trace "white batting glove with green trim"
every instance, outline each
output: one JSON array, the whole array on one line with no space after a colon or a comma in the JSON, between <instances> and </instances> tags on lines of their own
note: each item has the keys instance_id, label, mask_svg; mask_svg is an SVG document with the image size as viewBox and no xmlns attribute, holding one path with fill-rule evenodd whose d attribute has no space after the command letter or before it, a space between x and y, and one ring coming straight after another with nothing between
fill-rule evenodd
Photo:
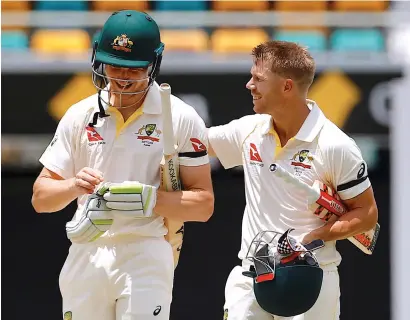
<instances>
[{"instance_id":1,"label":"white batting glove with green trim","mask_svg":"<svg viewBox=\"0 0 410 320\"><path fill-rule=\"evenodd\" d=\"M113 210L114 215L120 215L124 217L135 218L149 218L153 216L153 209L156 203L157 192L157 188L153 186L140 183L136 181L125 181L122 183L108 183L104 185L109 189L103 194L104 201L106 199L106 206Z\"/></svg>"},{"instance_id":2,"label":"white batting glove with green trim","mask_svg":"<svg viewBox=\"0 0 410 320\"><path fill-rule=\"evenodd\" d=\"M102 186L94 193L89 196L83 210L80 220L76 221L71 221L66 224L66 230L68 239L75 243L86 243L94 241L97 239L108 230L109 230L113 222L113 213L111 209L106 206L106 202L102 196L107 190L106 186Z\"/></svg>"}]
</instances>

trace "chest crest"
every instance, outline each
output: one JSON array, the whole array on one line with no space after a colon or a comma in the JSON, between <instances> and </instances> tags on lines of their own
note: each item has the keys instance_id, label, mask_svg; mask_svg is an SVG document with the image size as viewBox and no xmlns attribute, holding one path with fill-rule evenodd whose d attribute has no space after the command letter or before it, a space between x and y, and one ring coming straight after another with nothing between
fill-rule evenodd
<instances>
[{"instance_id":1,"label":"chest crest","mask_svg":"<svg viewBox=\"0 0 410 320\"><path fill-rule=\"evenodd\" d=\"M160 137L162 133L162 132L157 126L157 124L151 123L147 124L145 124L141 126L135 134L137 135L137 140L140 140L143 145L146 146L150 146L160 141Z\"/></svg>"},{"instance_id":2,"label":"chest crest","mask_svg":"<svg viewBox=\"0 0 410 320\"><path fill-rule=\"evenodd\" d=\"M308 149L302 149L295 153L290 159L290 164L294 169L294 174L299 176L303 174L303 173L307 171L311 171L313 162L314 160L314 156L310 150Z\"/></svg>"}]
</instances>

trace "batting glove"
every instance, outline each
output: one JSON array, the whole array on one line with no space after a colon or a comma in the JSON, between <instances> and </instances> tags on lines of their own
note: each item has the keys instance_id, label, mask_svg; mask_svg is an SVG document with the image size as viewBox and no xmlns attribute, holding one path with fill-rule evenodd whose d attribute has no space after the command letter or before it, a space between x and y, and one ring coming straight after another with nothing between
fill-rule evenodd
<instances>
[{"instance_id":1,"label":"batting glove","mask_svg":"<svg viewBox=\"0 0 410 320\"><path fill-rule=\"evenodd\" d=\"M104 186L99 188L96 192L89 196L84 207L83 213L79 221L71 221L66 224L67 237L74 243L88 243L96 240L110 228L113 222L113 217L112 210L106 206L106 202L101 195L107 190Z\"/></svg>"},{"instance_id":2,"label":"batting glove","mask_svg":"<svg viewBox=\"0 0 410 320\"><path fill-rule=\"evenodd\" d=\"M157 188L153 186L140 183L136 181L126 181L122 183L106 183L107 190L103 195L104 200L106 200L106 206L114 211L114 215L120 215L124 217L135 218L149 218L153 216L153 209L156 203L157 193L156 195Z\"/></svg>"}]
</instances>

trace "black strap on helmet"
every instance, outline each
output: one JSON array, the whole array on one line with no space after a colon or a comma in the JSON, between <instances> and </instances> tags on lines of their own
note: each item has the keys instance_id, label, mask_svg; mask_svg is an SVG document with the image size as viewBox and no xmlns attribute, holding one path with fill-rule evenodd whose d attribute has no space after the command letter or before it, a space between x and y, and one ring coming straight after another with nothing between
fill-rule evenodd
<instances>
[{"instance_id":1,"label":"black strap on helmet","mask_svg":"<svg viewBox=\"0 0 410 320\"><path fill-rule=\"evenodd\" d=\"M105 110L101 102L101 90L98 90L98 101L99 111L94 113L93 116L93 121L88 124L90 127L94 127L97 123L99 117L103 118L108 116L110 115L106 114ZM96 69L100 66L100 62L96 61L95 58L98 45L98 41L95 41L93 45L93 50L91 58L92 68Z\"/></svg>"},{"instance_id":2,"label":"black strap on helmet","mask_svg":"<svg viewBox=\"0 0 410 320\"><path fill-rule=\"evenodd\" d=\"M104 108L101 102L101 90L99 90L98 93L98 101L99 111L94 113L93 116L93 121L88 124L90 127L94 127L97 123L99 117L102 118L110 116L107 114L106 113Z\"/></svg>"}]
</instances>

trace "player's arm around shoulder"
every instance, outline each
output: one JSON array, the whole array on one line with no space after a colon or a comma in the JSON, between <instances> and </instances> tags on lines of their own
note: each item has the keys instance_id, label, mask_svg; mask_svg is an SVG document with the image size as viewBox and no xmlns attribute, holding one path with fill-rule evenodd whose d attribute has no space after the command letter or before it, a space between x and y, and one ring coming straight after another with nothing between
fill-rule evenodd
<instances>
[{"instance_id":1,"label":"player's arm around shoulder","mask_svg":"<svg viewBox=\"0 0 410 320\"><path fill-rule=\"evenodd\" d=\"M157 195L157 201L154 211L163 217L183 221L194 221L205 222L212 216L214 209L214 196L211 175L211 167L209 162L206 133L206 128L204 122L192 107L179 101L178 109L173 109L173 113L179 113L177 124L174 131L177 137L180 178L182 186L182 191L169 192L158 190Z\"/></svg>"},{"instance_id":2,"label":"player's arm around shoulder","mask_svg":"<svg viewBox=\"0 0 410 320\"><path fill-rule=\"evenodd\" d=\"M346 136L341 139L337 139L332 145L326 146L323 151L327 165L331 181L342 201L348 209L347 213L340 217L337 221L329 223L313 232L306 237L310 238L320 238L326 241L338 240L345 239L370 230L375 227L378 220L378 211L372 187L368 176L367 165L363 158L360 150L356 143L351 139Z\"/></svg>"},{"instance_id":3,"label":"player's arm around shoulder","mask_svg":"<svg viewBox=\"0 0 410 320\"><path fill-rule=\"evenodd\" d=\"M255 114L253 115L248 115L231 121L224 125L214 126L207 129L207 134L209 155L218 158L225 169L228 169L242 164L242 148L243 142L256 126L259 123L265 119L260 115Z\"/></svg>"}]
</instances>

